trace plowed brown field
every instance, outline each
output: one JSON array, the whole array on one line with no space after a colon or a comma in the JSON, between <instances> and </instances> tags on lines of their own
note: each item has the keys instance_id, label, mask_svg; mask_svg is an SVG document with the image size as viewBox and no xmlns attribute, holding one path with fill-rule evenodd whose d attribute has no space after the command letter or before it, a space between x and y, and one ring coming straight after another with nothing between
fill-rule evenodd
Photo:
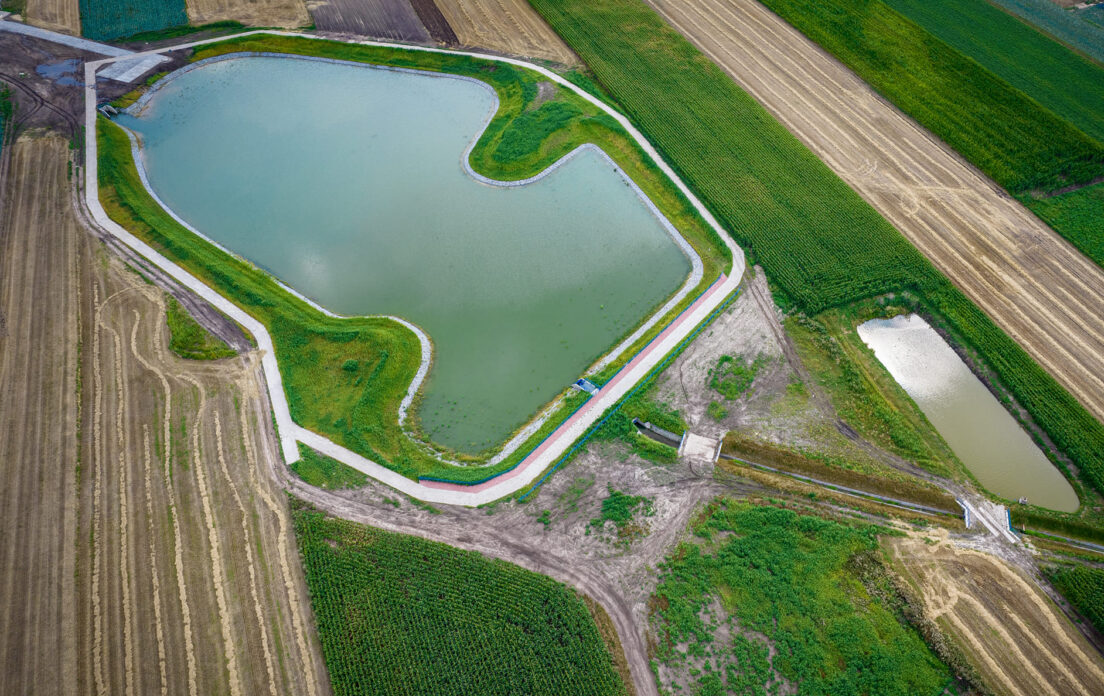
<instances>
[{"instance_id":1,"label":"plowed brown field","mask_svg":"<svg viewBox=\"0 0 1104 696\"><path fill-rule=\"evenodd\" d=\"M0 236L0 288L5 330L0 342L0 585L0 693L203 694L329 694L285 499L268 474L275 451L266 433L270 416L259 393L256 354L215 362L186 362L168 352L163 292L142 282L81 229L72 213L67 141L55 137L18 140L13 150Z\"/></svg>"},{"instance_id":2,"label":"plowed brown field","mask_svg":"<svg viewBox=\"0 0 1104 696\"><path fill-rule=\"evenodd\" d=\"M81 36L81 30L78 0L27 0L25 14L27 23L35 26L76 36Z\"/></svg>"},{"instance_id":3,"label":"plowed brown field","mask_svg":"<svg viewBox=\"0 0 1104 696\"><path fill-rule=\"evenodd\" d=\"M945 539L927 544L922 538L894 538L887 542L896 568L922 597L925 613L954 638L989 686L999 693L1025 696L1104 693L1104 660L1049 598L1011 566L996 557L974 551L956 548Z\"/></svg>"},{"instance_id":4,"label":"plowed brown field","mask_svg":"<svg viewBox=\"0 0 1104 696\"><path fill-rule=\"evenodd\" d=\"M1099 419L1104 420L1104 272L946 146L893 107L835 59L754 0L707 0L691 3L668 0L648 0L664 18L722 68L910 240L999 325Z\"/></svg>"},{"instance_id":5,"label":"plowed brown field","mask_svg":"<svg viewBox=\"0 0 1104 696\"><path fill-rule=\"evenodd\" d=\"M576 65L581 61L525 0L437 0L437 4L463 46L474 48L484 48L508 54L543 59L567 65Z\"/></svg>"},{"instance_id":6,"label":"plowed brown field","mask_svg":"<svg viewBox=\"0 0 1104 696\"><path fill-rule=\"evenodd\" d=\"M225 20L233 20L249 26L296 28L309 25L311 20L303 0L187 0L186 7L189 20L192 24L201 24Z\"/></svg>"}]
</instances>

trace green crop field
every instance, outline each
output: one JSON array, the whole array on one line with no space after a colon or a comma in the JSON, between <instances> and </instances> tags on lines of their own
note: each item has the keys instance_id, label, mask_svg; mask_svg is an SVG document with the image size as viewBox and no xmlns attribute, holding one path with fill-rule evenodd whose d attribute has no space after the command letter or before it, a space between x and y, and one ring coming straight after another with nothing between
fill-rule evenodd
<instances>
[{"instance_id":1,"label":"green crop field","mask_svg":"<svg viewBox=\"0 0 1104 696\"><path fill-rule=\"evenodd\" d=\"M888 5L954 48L1097 140L1104 140L1104 67L1087 59L985 0L884 0Z\"/></svg>"},{"instance_id":2,"label":"green crop field","mask_svg":"<svg viewBox=\"0 0 1104 696\"><path fill-rule=\"evenodd\" d=\"M1037 189L1046 191L1088 182L1104 174L1104 146L969 58L965 56L879 0L822 0L813 4L802 0L764 0L764 4L842 61L869 84L1013 194Z\"/></svg>"},{"instance_id":3,"label":"green crop field","mask_svg":"<svg viewBox=\"0 0 1104 696\"><path fill-rule=\"evenodd\" d=\"M386 532L326 516L303 503L292 499L294 523L325 660L337 696L377 694L447 696L524 694L528 696L613 696L627 693L611 656L582 598L562 584L514 565L418 538Z\"/></svg>"},{"instance_id":4,"label":"green crop field","mask_svg":"<svg viewBox=\"0 0 1104 696\"><path fill-rule=\"evenodd\" d=\"M420 362L420 348L413 333L387 319L332 319L281 289L269 275L221 251L177 224L148 194L137 175L125 132L102 117L98 122L100 199L111 218L192 272L266 325L273 339L293 419L300 424L407 476L436 476L461 481L476 481L511 467L579 405L581 392L571 390L559 412L512 455L493 468L478 466L456 467L442 464L406 434L397 421L398 406ZM241 51L278 51L449 72L475 77L491 84L499 94L500 108L471 155L473 168L488 176L506 180L530 177L582 142L596 142L636 181L701 255L706 270L700 291L728 267L727 252L715 232L702 221L675 187L650 164L642 150L614 122L579 97L562 91L535 111L527 109L537 96L539 76L524 70L465 57L285 37L255 36L213 44L196 53L194 59ZM665 326L662 320L609 368L615 370ZM542 137L531 137L515 123L526 113L532 129ZM680 312L697 295L693 291L667 317ZM486 458L455 455L457 459L477 465ZM352 360L358 366L354 372L345 368ZM564 104L558 115L552 104ZM549 120L559 126L553 134Z\"/></svg>"},{"instance_id":5,"label":"green crop field","mask_svg":"<svg viewBox=\"0 0 1104 696\"><path fill-rule=\"evenodd\" d=\"M1104 27L1091 21L1092 14L1099 12L1099 7L1083 11L1067 11L1051 0L990 0L995 4L1039 28L1064 43L1082 52L1091 58L1104 63Z\"/></svg>"},{"instance_id":6,"label":"green crop field","mask_svg":"<svg viewBox=\"0 0 1104 696\"><path fill-rule=\"evenodd\" d=\"M1052 197L1035 198L1030 196L1020 196L1019 199L1040 218L1073 244L1084 254L1098 264L1104 267L1104 182Z\"/></svg>"},{"instance_id":7,"label":"green crop field","mask_svg":"<svg viewBox=\"0 0 1104 696\"><path fill-rule=\"evenodd\" d=\"M607 0L599 4L581 0L531 0L534 5L594 73L601 86L611 94L751 256L764 267L782 298L810 314L889 292L909 291L921 297L921 309L963 346L1011 393L1096 489L1104 492L1104 427L938 271L909 242L710 61L643 4L634 0ZM1057 129L1054 142L1069 130ZM835 5L832 0L815 6Z\"/></svg>"},{"instance_id":8,"label":"green crop field","mask_svg":"<svg viewBox=\"0 0 1104 696\"><path fill-rule=\"evenodd\" d=\"M661 567L652 620L659 635L655 662L670 673L689 673L694 680L691 693L774 693L783 678L803 694L940 694L951 681L950 671L928 648L917 632L900 617L899 602L876 555L878 546L877 528L850 526L781 509L722 501L715 503L696 521L692 540L683 544ZM716 641L721 626L728 626L728 641Z\"/></svg>"},{"instance_id":9,"label":"green crop field","mask_svg":"<svg viewBox=\"0 0 1104 696\"><path fill-rule=\"evenodd\" d=\"M102 41L122 38L145 32L152 32L187 24L188 19L184 0L80 0L80 13L83 36Z\"/></svg>"},{"instance_id":10,"label":"green crop field","mask_svg":"<svg viewBox=\"0 0 1104 696\"><path fill-rule=\"evenodd\" d=\"M1104 633L1104 569L1079 566L1071 568L1051 569L1046 573L1054 585L1084 617L1088 619L1097 630Z\"/></svg>"}]
</instances>

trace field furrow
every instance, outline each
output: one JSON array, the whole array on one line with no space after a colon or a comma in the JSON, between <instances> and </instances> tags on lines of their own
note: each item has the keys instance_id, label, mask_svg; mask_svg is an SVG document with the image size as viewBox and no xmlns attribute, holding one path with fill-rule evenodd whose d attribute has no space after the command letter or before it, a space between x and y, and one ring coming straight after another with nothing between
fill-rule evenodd
<instances>
[{"instance_id":1,"label":"field furrow","mask_svg":"<svg viewBox=\"0 0 1104 696\"><path fill-rule=\"evenodd\" d=\"M34 146L24 139L6 146L11 161L0 197L0 470L5 484L0 490L0 626L0 693L77 694L75 608L76 581L72 551L75 546L76 509L72 503L78 475L77 443L78 269L80 251L75 242L76 222L68 212L67 145L59 138Z\"/></svg>"},{"instance_id":2,"label":"field furrow","mask_svg":"<svg viewBox=\"0 0 1104 696\"><path fill-rule=\"evenodd\" d=\"M256 444L270 417L255 386L260 362L252 355L212 362L184 361L169 352L163 292L143 282L82 229L72 211L67 142L59 137L22 138L12 145L0 226L0 467L6 482L0 493L0 636L0 694L330 694L290 528L289 510L270 474L274 449Z\"/></svg>"},{"instance_id":3,"label":"field furrow","mask_svg":"<svg viewBox=\"0 0 1104 696\"><path fill-rule=\"evenodd\" d=\"M567 65L579 64L579 59L525 0L437 0L437 4L463 46L489 49L503 53L547 60Z\"/></svg>"}]
</instances>

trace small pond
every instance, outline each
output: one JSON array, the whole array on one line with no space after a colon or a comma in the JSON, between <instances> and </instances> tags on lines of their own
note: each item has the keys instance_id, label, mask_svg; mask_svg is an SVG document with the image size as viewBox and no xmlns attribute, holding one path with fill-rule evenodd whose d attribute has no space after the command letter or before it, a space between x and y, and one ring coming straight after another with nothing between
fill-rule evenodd
<instances>
[{"instance_id":1,"label":"small pond","mask_svg":"<svg viewBox=\"0 0 1104 696\"><path fill-rule=\"evenodd\" d=\"M420 326L434 342L434 360L420 412L423 428L436 442L474 453L505 439L679 287L690 271L690 261L625 179L598 152L584 151L541 180L519 187L491 186L474 180L463 168L463 153L481 131L496 100L483 84L441 76L274 57L251 57L206 64L172 79L156 92L139 117L121 116L119 122L140 135L150 184L165 204L203 234L264 269L329 310L344 315L397 315Z\"/></svg>"},{"instance_id":2,"label":"small pond","mask_svg":"<svg viewBox=\"0 0 1104 696\"><path fill-rule=\"evenodd\" d=\"M1063 475L1057 470L1013 417L937 332L919 316L909 315L886 320L869 320L858 327L859 335L899 384L912 398L962 462L988 490L1013 501L1025 496L1030 503L1061 511L1075 511L1079 504L1075 491Z\"/></svg>"}]
</instances>

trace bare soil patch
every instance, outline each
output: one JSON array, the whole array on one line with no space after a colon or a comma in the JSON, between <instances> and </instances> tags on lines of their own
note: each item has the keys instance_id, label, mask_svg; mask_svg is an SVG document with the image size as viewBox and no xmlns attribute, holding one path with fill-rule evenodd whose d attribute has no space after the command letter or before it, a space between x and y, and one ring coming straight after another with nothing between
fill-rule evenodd
<instances>
[{"instance_id":1,"label":"bare soil patch","mask_svg":"<svg viewBox=\"0 0 1104 696\"><path fill-rule=\"evenodd\" d=\"M946 535L934 533L885 540L894 566L922 598L925 613L958 643L988 685L1000 694L1048 694L1101 693L1104 689L1104 660L1045 594L1019 570L993 555L956 547Z\"/></svg>"},{"instance_id":2,"label":"bare soil patch","mask_svg":"<svg viewBox=\"0 0 1104 696\"><path fill-rule=\"evenodd\" d=\"M437 0L437 4L464 47L482 48L513 55L546 60L566 65L578 65L581 61L525 0Z\"/></svg>"},{"instance_id":3,"label":"bare soil patch","mask_svg":"<svg viewBox=\"0 0 1104 696\"><path fill-rule=\"evenodd\" d=\"M1104 414L1104 272L937 139L895 109L845 67L754 0L709 0L699 3L650 0L660 14L722 68L901 232L1033 357L1100 420Z\"/></svg>"}]
</instances>

